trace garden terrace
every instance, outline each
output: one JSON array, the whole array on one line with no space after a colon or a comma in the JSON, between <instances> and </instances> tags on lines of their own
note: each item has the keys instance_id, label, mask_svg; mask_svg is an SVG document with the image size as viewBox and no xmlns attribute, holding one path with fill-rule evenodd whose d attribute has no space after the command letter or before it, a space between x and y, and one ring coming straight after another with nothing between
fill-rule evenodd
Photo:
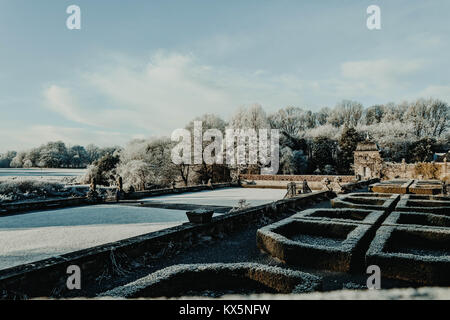
<instances>
[{"instance_id":1,"label":"garden terrace","mask_svg":"<svg viewBox=\"0 0 450 320\"><path fill-rule=\"evenodd\" d=\"M215 263L210 264L175 265L158 271L128 284L113 289L103 293L99 296L128 298L151 297L166 297L197 296L218 297L228 294L286 293L298 293L314 291L321 289L321 279L316 276L302 272L254 263ZM213 289L211 283L215 283Z\"/></svg>"},{"instance_id":2,"label":"garden terrace","mask_svg":"<svg viewBox=\"0 0 450 320\"><path fill-rule=\"evenodd\" d=\"M310 220L323 221L348 222L356 222L366 224L370 224L377 225L381 224L381 220L383 219L384 211L379 211L356 209L308 209L295 214L291 218L295 219Z\"/></svg>"},{"instance_id":3,"label":"garden terrace","mask_svg":"<svg viewBox=\"0 0 450 320\"><path fill-rule=\"evenodd\" d=\"M432 195L441 194L443 190L442 184L440 181L436 180L415 180L413 184L409 186L408 191L408 193L415 194L423 194Z\"/></svg>"},{"instance_id":4,"label":"garden terrace","mask_svg":"<svg viewBox=\"0 0 450 320\"><path fill-rule=\"evenodd\" d=\"M388 217L382 224L384 226L398 226L396 227L405 226L411 226L425 228L450 228L450 217L445 216L441 215L436 215L427 213L411 212L401 212L393 211Z\"/></svg>"},{"instance_id":5,"label":"garden terrace","mask_svg":"<svg viewBox=\"0 0 450 320\"><path fill-rule=\"evenodd\" d=\"M410 281L425 285L450 286L450 229L424 229L406 225L401 227L387 226L382 226L377 232L375 238L372 242L366 256L366 261L367 265L377 265L381 268L384 277L392 278Z\"/></svg>"},{"instance_id":6,"label":"garden terrace","mask_svg":"<svg viewBox=\"0 0 450 320\"><path fill-rule=\"evenodd\" d=\"M378 194L373 194L377 196L370 197L362 196L351 194L345 195L331 200L332 208L350 208L359 209L376 210L380 210L388 212L392 211L399 199L399 195L394 194L387 197L383 197Z\"/></svg>"},{"instance_id":7,"label":"garden terrace","mask_svg":"<svg viewBox=\"0 0 450 320\"><path fill-rule=\"evenodd\" d=\"M3 297L67 296L74 293L68 291L65 283L67 279L67 267L74 264L80 266L83 273L82 288L88 288L75 294L90 295L107 286L112 285L113 281L102 281L102 279L114 279L114 284L131 279L138 274L136 270L142 270L150 268L155 265L161 265L166 261L168 256L174 255L178 257L184 256L180 253L188 253L187 258L189 258L193 248L211 242L223 243L231 235L255 227L252 241L245 240L245 247L249 247L249 243L255 243L256 226L269 223L292 214L294 209L303 208L317 201L322 201L333 196L332 192L324 191L301 195L297 197L243 209L224 215L213 216L211 223L204 224L182 223L174 221L178 225L154 232L146 233L129 238L59 255L41 260L19 265L0 271L0 291ZM222 249L214 253L202 254L200 258L220 259L223 253ZM138 208L142 210L150 210L154 208ZM26 214L19 217L31 216ZM185 214L183 219L187 221Z\"/></svg>"},{"instance_id":8,"label":"garden terrace","mask_svg":"<svg viewBox=\"0 0 450 320\"><path fill-rule=\"evenodd\" d=\"M411 200L427 200L442 201L446 201L450 202L450 198L449 196L445 196L427 195L408 195L407 198Z\"/></svg>"},{"instance_id":9,"label":"garden terrace","mask_svg":"<svg viewBox=\"0 0 450 320\"><path fill-rule=\"evenodd\" d=\"M277 188L286 189L288 182L296 182L301 184L305 179L312 190L322 190L324 186L322 182L326 179L332 182L336 180L336 179L340 179L341 183L351 184L357 182L354 175L339 175L341 176L333 175L267 175L245 174L240 175L241 186L248 188Z\"/></svg>"},{"instance_id":10,"label":"garden terrace","mask_svg":"<svg viewBox=\"0 0 450 320\"><path fill-rule=\"evenodd\" d=\"M290 265L301 266L306 266L318 269L347 272L353 269L361 261L357 261L364 249L365 244L370 240L370 225L351 223L342 223L327 221L321 221L301 220L289 218L257 230L257 243L259 248L267 252L273 256Z\"/></svg>"},{"instance_id":11,"label":"garden terrace","mask_svg":"<svg viewBox=\"0 0 450 320\"><path fill-rule=\"evenodd\" d=\"M413 182L413 180L391 180L387 181L383 181L369 186L369 190L375 193L382 193L403 194L407 194L408 192L408 188Z\"/></svg>"},{"instance_id":12,"label":"garden terrace","mask_svg":"<svg viewBox=\"0 0 450 320\"><path fill-rule=\"evenodd\" d=\"M410 195L405 195L401 197L401 198L395 209L396 211L409 212L424 212L441 215L445 215L450 216L450 201L445 200L449 197L438 197L432 200L412 200Z\"/></svg>"}]
</instances>

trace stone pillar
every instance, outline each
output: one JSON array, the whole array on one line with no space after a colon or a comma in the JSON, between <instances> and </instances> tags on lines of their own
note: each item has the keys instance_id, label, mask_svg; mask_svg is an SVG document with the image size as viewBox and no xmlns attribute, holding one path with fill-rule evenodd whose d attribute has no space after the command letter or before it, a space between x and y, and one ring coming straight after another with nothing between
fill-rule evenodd
<instances>
[{"instance_id":1,"label":"stone pillar","mask_svg":"<svg viewBox=\"0 0 450 320\"><path fill-rule=\"evenodd\" d=\"M407 172L406 166L406 162L404 158L402 160L402 164L401 168L403 173L403 178L407 178L406 173L407 173L406 170Z\"/></svg>"},{"instance_id":2,"label":"stone pillar","mask_svg":"<svg viewBox=\"0 0 450 320\"><path fill-rule=\"evenodd\" d=\"M444 157L444 171L443 169L444 174L444 178L447 177L448 172L447 163L447 157Z\"/></svg>"}]
</instances>

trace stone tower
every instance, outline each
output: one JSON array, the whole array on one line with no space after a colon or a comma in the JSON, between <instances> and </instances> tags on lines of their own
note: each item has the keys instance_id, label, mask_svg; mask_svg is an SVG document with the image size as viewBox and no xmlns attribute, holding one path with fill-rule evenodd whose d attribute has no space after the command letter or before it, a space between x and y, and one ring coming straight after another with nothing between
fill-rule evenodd
<instances>
[{"instance_id":1,"label":"stone tower","mask_svg":"<svg viewBox=\"0 0 450 320\"><path fill-rule=\"evenodd\" d=\"M368 136L365 141L358 143L356 150L354 153L354 169L355 175L359 175L364 180L375 178L381 178L381 174L382 166L383 161L380 154L380 151L376 143L370 141Z\"/></svg>"}]
</instances>

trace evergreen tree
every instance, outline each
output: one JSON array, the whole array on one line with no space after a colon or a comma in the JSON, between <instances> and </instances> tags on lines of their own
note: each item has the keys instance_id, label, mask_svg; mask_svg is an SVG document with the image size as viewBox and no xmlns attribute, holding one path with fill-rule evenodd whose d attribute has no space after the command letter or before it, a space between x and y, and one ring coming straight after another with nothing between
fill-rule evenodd
<instances>
[{"instance_id":1,"label":"evergreen tree","mask_svg":"<svg viewBox=\"0 0 450 320\"><path fill-rule=\"evenodd\" d=\"M354 152L356 149L358 143L362 140L360 135L354 128L350 128L345 126L343 130L342 134L338 142L339 149L338 154L337 166L337 170L339 174L352 174L352 170L351 166L354 160Z\"/></svg>"}]
</instances>

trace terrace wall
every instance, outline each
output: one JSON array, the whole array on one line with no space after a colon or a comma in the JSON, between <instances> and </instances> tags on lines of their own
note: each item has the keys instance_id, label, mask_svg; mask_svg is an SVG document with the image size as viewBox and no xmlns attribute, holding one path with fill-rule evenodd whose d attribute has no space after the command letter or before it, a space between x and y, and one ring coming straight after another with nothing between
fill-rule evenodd
<instances>
[{"instance_id":1,"label":"terrace wall","mask_svg":"<svg viewBox=\"0 0 450 320\"><path fill-rule=\"evenodd\" d=\"M97 204L99 203L90 201L85 197L78 197L76 198L71 198L51 200L21 202L0 204L0 216L39 210L51 210L59 208ZM220 183L222 184L204 185L192 186L177 188L172 188L158 189L146 191L139 191L126 195L126 199L134 200L149 197L171 194L176 194L188 192L196 192L206 190L216 189L228 187L238 187L238 184L226 183ZM116 201L112 197L111 199L107 199L107 201Z\"/></svg>"},{"instance_id":2,"label":"terrace wall","mask_svg":"<svg viewBox=\"0 0 450 320\"><path fill-rule=\"evenodd\" d=\"M240 174L240 180L248 183L243 187L251 187L251 186L259 188L263 187L270 188L281 188L286 189L288 182L302 182L305 180L307 181L310 188L314 190L322 190L324 187L323 180L327 179L332 182L336 180L337 178L341 179L341 184L351 183L356 181L356 180L354 175L267 175L245 174Z\"/></svg>"},{"instance_id":3,"label":"terrace wall","mask_svg":"<svg viewBox=\"0 0 450 320\"><path fill-rule=\"evenodd\" d=\"M382 170L382 180L403 179L424 179L428 178L416 174L415 169L418 163L408 163L404 162L398 163L388 162L384 162ZM450 163L446 162L437 162L433 163L439 168L439 177L435 177L444 181L445 177L450 178Z\"/></svg>"}]
</instances>

